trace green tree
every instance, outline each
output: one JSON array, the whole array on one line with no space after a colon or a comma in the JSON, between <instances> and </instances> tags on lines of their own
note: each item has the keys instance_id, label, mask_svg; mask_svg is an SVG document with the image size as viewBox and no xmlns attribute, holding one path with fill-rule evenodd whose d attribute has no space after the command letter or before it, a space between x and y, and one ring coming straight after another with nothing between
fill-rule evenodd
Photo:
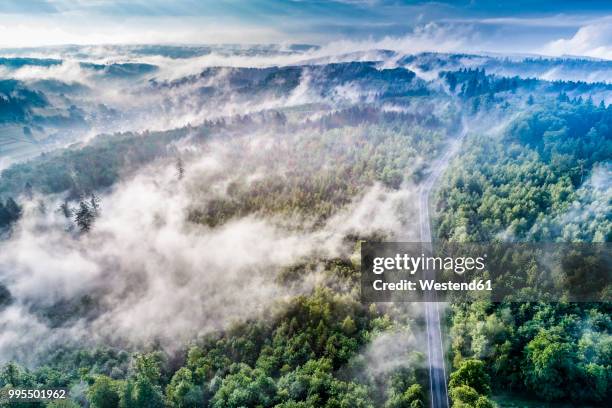
<instances>
[{"instance_id":1,"label":"green tree","mask_svg":"<svg viewBox=\"0 0 612 408\"><path fill-rule=\"evenodd\" d=\"M495 408L496 405L488 398L485 396L481 396L481 398L480 396L476 402L475 407L476 408Z\"/></svg>"},{"instance_id":2,"label":"green tree","mask_svg":"<svg viewBox=\"0 0 612 408\"><path fill-rule=\"evenodd\" d=\"M164 407L164 398L161 386L160 387L162 358L161 353L137 354L134 359L134 374L132 378L128 379L124 388L120 404L121 408L160 408Z\"/></svg>"},{"instance_id":3,"label":"green tree","mask_svg":"<svg viewBox=\"0 0 612 408\"><path fill-rule=\"evenodd\" d=\"M196 385L193 381L193 376L191 371L187 367L182 367L175 373L166 389L166 395L168 403L173 407L180 408L193 408L202 406L204 403L204 398L202 386Z\"/></svg>"},{"instance_id":4,"label":"green tree","mask_svg":"<svg viewBox=\"0 0 612 408\"><path fill-rule=\"evenodd\" d=\"M9 197L3 204L0 199L0 228L9 226L20 218L22 214L22 209L13 198Z\"/></svg>"},{"instance_id":5,"label":"green tree","mask_svg":"<svg viewBox=\"0 0 612 408\"><path fill-rule=\"evenodd\" d=\"M81 201L79 204L79 206L74 214L75 222L79 228L81 232L85 233L89 231L92 227L93 223L95 219L95 216L87 202Z\"/></svg>"},{"instance_id":6,"label":"green tree","mask_svg":"<svg viewBox=\"0 0 612 408\"><path fill-rule=\"evenodd\" d=\"M89 388L86 394L88 402L90 403L92 408L117 408L119 405L119 395L117 385L112 379L103 375L101 375L96 377L95 381Z\"/></svg>"},{"instance_id":7,"label":"green tree","mask_svg":"<svg viewBox=\"0 0 612 408\"><path fill-rule=\"evenodd\" d=\"M576 379L577 372L576 368L577 358L574 346L566 342L560 334L564 331L558 327L551 329L542 329L526 347L525 362L523 370L527 386L539 396L547 400L559 399L567 396L570 389L569 385Z\"/></svg>"},{"instance_id":8,"label":"green tree","mask_svg":"<svg viewBox=\"0 0 612 408\"><path fill-rule=\"evenodd\" d=\"M267 407L274 404L276 392L276 386L273 379L265 375L264 370L250 368L247 364L240 364L234 368L234 373L230 374L223 379L221 385L211 400L211 407L216 408L234 408L252 406L260 406Z\"/></svg>"},{"instance_id":9,"label":"green tree","mask_svg":"<svg viewBox=\"0 0 612 408\"><path fill-rule=\"evenodd\" d=\"M491 391L490 384L490 378L486 371L486 369L483 361L475 359L469 359L461 362L458 368L450 375L449 387L453 388L465 385L470 387L480 394L488 395Z\"/></svg>"},{"instance_id":10,"label":"green tree","mask_svg":"<svg viewBox=\"0 0 612 408\"><path fill-rule=\"evenodd\" d=\"M33 379L28 370L13 362L9 362L4 366L0 372L0 387L4 386L19 387L23 387L27 386L32 385Z\"/></svg>"},{"instance_id":11,"label":"green tree","mask_svg":"<svg viewBox=\"0 0 612 408\"><path fill-rule=\"evenodd\" d=\"M424 394L422 388L420 384L412 384L406 391L400 394L393 393L384 406L387 408L420 408L424 407Z\"/></svg>"},{"instance_id":12,"label":"green tree","mask_svg":"<svg viewBox=\"0 0 612 408\"><path fill-rule=\"evenodd\" d=\"M459 407L463 408L474 407L481 396L478 393L475 389L467 385L460 385L450 389L450 396L453 403L453 407Z\"/></svg>"},{"instance_id":13,"label":"green tree","mask_svg":"<svg viewBox=\"0 0 612 408\"><path fill-rule=\"evenodd\" d=\"M138 377L135 382L132 398L135 408L163 408L165 404L161 387L159 385L153 384L147 377Z\"/></svg>"}]
</instances>

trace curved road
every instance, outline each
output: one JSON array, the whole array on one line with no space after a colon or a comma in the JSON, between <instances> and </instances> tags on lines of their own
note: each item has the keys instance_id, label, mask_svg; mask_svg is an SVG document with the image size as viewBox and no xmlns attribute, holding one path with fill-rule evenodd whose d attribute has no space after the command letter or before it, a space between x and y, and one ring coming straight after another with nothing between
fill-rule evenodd
<instances>
[{"instance_id":1,"label":"curved road","mask_svg":"<svg viewBox=\"0 0 612 408\"><path fill-rule=\"evenodd\" d=\"M429 301L424 303L425 309L425 317L427 329L428 356L431 408L449 408L449 404L446 369L445 365L444 346L442 335L440 313L435 293L431 291L432 295L428 296ZM431 172L422 184L419 191L419 201L420 209L419 213L420 237L424 251L430 252L432 248L429 209L429 197L433 188L446 168L449 161L459 148L464 137L467 129L464 123L462 132L456 141L445 153L441 158L432 163ZM431 279L435 278L433 271L426 271L427 278Z\"/></svg>"}]
</instances>

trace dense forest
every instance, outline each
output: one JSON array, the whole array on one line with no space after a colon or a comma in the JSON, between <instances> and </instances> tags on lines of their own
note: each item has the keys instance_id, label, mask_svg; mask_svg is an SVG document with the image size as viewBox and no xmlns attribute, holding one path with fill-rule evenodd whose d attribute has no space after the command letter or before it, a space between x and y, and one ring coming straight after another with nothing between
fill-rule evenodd
<instances>
[{"instance_id":1,"label":"dense forest","mask_svg":"<svg viewBox=\"0 0 612 408\"><path fill-rule=\"evenodd\" d=\"M192 200L187 213L188 222L214 228L251 215L276 218L289 229L317 230L371 188L381 184L383 191L397 191L407 183L417 183L424 166L422 156L437 155L446 139L458 126L458 114L451 104L444 112L388 112L374 106L344 108L307 121L291 120L292 113L270 112L248 116L239 116L172 131L100 136L85 146L78 145L5 169L0 184L4 196L34 197L58 193L64 198L57 210L69 219L74 240L94 230L99 207L104 214L104 193L115 188L120 181L155 161L176 167L176 183L180 183L198 157L176 149L176 143L185 138L208 153L220 149L219 157L233 169L232 174L212 175L194 186L199 200ZM421 330L421 324L392 310L358 303L359 271L354 259L362 230L348 230L344 245L350 249L344 257L309 259L281 270L275 279L284 286L293 286L316 271L324 276L313 292L273 305L268 317L240 323L221 332L212 333L178 353L170 354L153 346L146 353L101 345L91 349L68 345L54 352L32 371L11 362L2 369L3 385L70 387L75 403L96 406L148 407L155 406L288 406L425 406L427 385L422 351L406 349L407 359L415 365L400 364L396 370L384 370L381 376L365 375L370 362L362 355L368 344L397 331L405 336ZM82 300L75 303L55 304L41 310L42 318L56 323L89 312L96 299ZM211 181L221 176L228 187L220 195ZM11 294L5 290L5 305L11 305ZM272 146L260 150L259 143L265 141ZM374 233L388 235L389 231L381 230ZM248 182L251 174L261 175ZM283 158L272 162L270 156Z\"/></svg>"},{"instance_id":2,"label":"dense forest","mask_svg":"<svg viewBox=\"0 0 612 408\"><path fill-rule=\"evenodd\" d=\"M591 100L570 100L561 93L558 98L534 104L525 112L521 113L501 134L494 137L475 134L465 145L460 158L452 166L438 192L436 225L438 238L459 242L488 242L496 239L523 242L610 242L612 230L610 207L609 162L612 152L612 115L609 107L595 106ZM560 303L514 302L492 303L453 303L450 318L453 366L460 367L475 360L483 364L494 389L533 394L546 401L572 401L579 406L594 404L607 405L612 397L611 357L612 325L610 303ZM467 403L473 390L461 390L467 394L453 397Z\"/></svg>"},{"instance_id":3,"label":"dense forest","mask_svg":"<svg viewBox=\"0 0 612 408\"><path fill-rule=\"evenodd\" d=\"M29 361L1 361L0 388L69 388L71 400L46 403L10 403L14 406L121 408L152 407L347 407L415 408L429 406L429 388L422 305L361 303L359 251L362 240L391 240L415 225L413 190L431 170L428 166L463 132L466 138L435 192L434 239L456 242L610 242L612 231L609 179L612 150L612 108L589 94L611 91L608 84L491 75L482 68L445 69L430 84L405 68L378 69L375 64L355 62L273 68L209 68L198 74L171 81L153 80L146 84L150 92L193 90L207 103L292 94L307 74L311 90L324 100L213 119L168 130L103 134L7 167L0 174L0 229L5 251L22 236L62 239L58 254L73 248L90 248L113 238L113 217L121 192L149 177L169 197L167 207L186 201L179 214L181 229L203 234L224 230L245 219L268 220L283 232L297 233L306 247L306 234L341 235L341 251L331 254L318 248L279 268L263 264L278 287L300 290L274 300L260 313L179 341L170 347L152 334L147 342L131 342L111 334L90 339L70 338L70 328L94 328L93 322L112 309L108 288L93 285L82 292L40 303L22 295L13 275L0 275L0 313L14 313L21 306L49 333L68 333L63 345L39 345L41 351ZM449 392L454 407L493 407L502 393L514 393L540 401L570 401L578 406L608 406L612 398L612 324L610 303L457 302L450 304L446 322L448 334ZM145 291L156 283L145 274L129 274L116 256L99 281L114 282L123 274L130 289ZM152 65L114 65L110 68L88 64L85 68L124 78L158 72ZM155 207L144 220L158 232L173 223ZM376 216L373 206L398 211L391 221L398 229L371 222ZM2 99L8 116L25 117L27 108ZM177 273L178 288L202 284ZM425 65L433 56L418 55L403 62ZM175 234L157 244L172 248L182 235ZM363 93L338 102L338 95L353 92L353 87ZM217 87L205 81L222 76L226 82ZM349 214L366 206L357 222ZM187 315L197 310L188 301L183 308ZM405 192L403 207L391 200ZM138 253L130 240L121 243ZM527 60L529 67L546 62ZM126 208L143 204L128 200ZM516 68L515 61L497 62ZM162 255L146 262L164 262ZM47 102L36 92L37 104ZM14 93L25 92L14 82Z\"/></svg>"}]
</instances>

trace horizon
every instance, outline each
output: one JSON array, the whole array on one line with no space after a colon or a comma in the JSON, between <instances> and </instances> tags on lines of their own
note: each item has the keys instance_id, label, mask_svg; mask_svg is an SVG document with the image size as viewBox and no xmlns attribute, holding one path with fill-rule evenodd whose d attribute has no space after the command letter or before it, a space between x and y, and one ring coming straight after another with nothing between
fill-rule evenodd
<instances>
[{"instance_id":1,"label":"horizon","mask_svg":"<svg viewBox=\"0 0 612 408\"><path fill-rule=\"evenodd\" d=\"M529 54L558 57L566 55L612 60L612 4L597 0L587 2L569 1L561 3L543 0L502 4L477 0L456 2L368 0L302 1L255 0L246 4L231 0L217 2L185 0L174 2L162 0L128 2L117 0L99 0L92 2L70 2L63 0L36 0L22 1L10 0L0 4L0 49L70 46L131 45L190 45L237 44L254 46L260 44L311 44L319 46L341 43L369 43L374 48L387 49L407 53L417 53L422 51L472 53Z\"/></svg>"},{"instance_id":2,"label":"horizon","mask_svg":"<svg viewBox=\"0 0 612 408\"><path fill-rule=\"evenodd\" d=\"M456 51L448 50L406 49L377 46L377 43L363 47L357 51L341 50L336 49L335 44L341 44L345 47L356 44L339 41L325 44L291 43L120 43L76 44L72 43L37 46L15 47L0 47L0 58L23 58L69 60L84 62L90 61L107 64L125 62L148 63L144 55L124 53L118 53L111 58L105 58L93 55L90 51L98 49L129 51L136 51L140 48L153 47L159 47L181 49L211 48L210 56L218 52L255 50L259 48L267 48L280 52L285 52L287 57L304 57L301 59L272 61L262 66L308 65L309 59L337 57L341 58L357 52L365 55L369 52L388 52L393 53L397 56L416 56L429 54L453 56L462 55L470 57L486 57L496 59L511 59L574 60L581 60L608 63L612 63L612 59L593 56L574 54L562 54L556 55L533 52L504 52L484 50ZM189 59L206 56L208 54L200 54L196 56L176 56L169 59ZM71 55L68 51L72 50L82 51L79 55ZM373 58L368 61L379 62L387 58ZM298 46L304 49L289 49ZM225 62L218 65L223 66Z\"/></svg>"}]
</instances>

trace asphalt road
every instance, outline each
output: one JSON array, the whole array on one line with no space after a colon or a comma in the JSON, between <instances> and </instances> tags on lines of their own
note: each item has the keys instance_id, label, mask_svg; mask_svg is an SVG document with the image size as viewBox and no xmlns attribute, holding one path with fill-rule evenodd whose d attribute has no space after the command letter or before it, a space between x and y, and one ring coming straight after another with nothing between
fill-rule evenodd
<instances>
[{"instance_id":1,"label":"asphalt road","mask_svg":"<svg viewBox=\"0 0 612 408\"><path fill-rule=\"evenodd\" d=\"M425 315L427 330L428 356L431 408L448 408L449 404L444 343L442 337L442 329L439 305L435 298L435 292L433 292L428 301L424 303ZM420 217L420 238L425 251L431 251L431 234L429 208L429 199L432 190L443 173L452 157L458 150L466 132L466 125L457 141L446 152L441 158L432 163L430 173L421 185L419 193ZM431 279L435 278L433 271L426 271L427 277Z\"/></svg>"}]
</instances>

